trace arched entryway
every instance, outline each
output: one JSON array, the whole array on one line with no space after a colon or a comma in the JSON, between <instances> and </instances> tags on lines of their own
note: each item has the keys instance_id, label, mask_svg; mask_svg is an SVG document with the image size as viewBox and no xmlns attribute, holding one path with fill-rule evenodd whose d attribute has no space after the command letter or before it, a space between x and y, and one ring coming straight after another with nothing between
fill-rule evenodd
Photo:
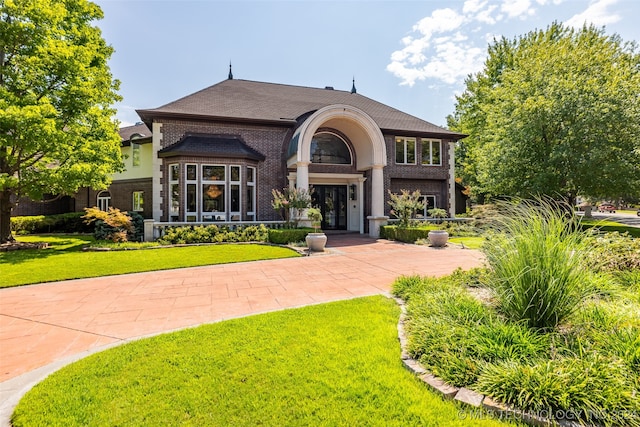
<instances>
[{"instance_id":1,"label":"arched entryway","mask_svg":"<svg viewBox=\"0 0 640 427\"><path fill-rule=\"evenodd\" d=\"M324 190L332 192L343 200L346 194L348 202L344 207L346 229L364 233L366 220L368 221L369 235L377 237L379 233L379 226L388 218L384 216L384 190L383 169L386 165L386 149L383 135L374 120L363 111L349 105L331 105L314 112L298 127L292 139L287 166L296 171L289 174L289 184L308 190L310 186L322 186ZM323 163L318 161L317 150L312 148L317 142L318 129L335 129L348 140L354 152L353 157L355 164L354 173L337 173L319 168L310 173L309 165ZM369 171L370 185L364 186L365 171ZM365 208L364 203L369 203L366 210L372 214L364 218ZM370 193L365 195L364 188L370 188Z\"/></svg>"}]
</instances>

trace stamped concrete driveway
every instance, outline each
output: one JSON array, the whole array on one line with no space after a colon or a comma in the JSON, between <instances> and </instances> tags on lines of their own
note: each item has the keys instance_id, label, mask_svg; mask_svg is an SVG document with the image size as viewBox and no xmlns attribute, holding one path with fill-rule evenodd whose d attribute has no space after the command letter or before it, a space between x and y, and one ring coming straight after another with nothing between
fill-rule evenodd
<instances>
[{"instance_id":1,"label":"stamped concrete driveway","mask_svg":"<svg viewBox=\"0 0 640 427\"><path fill-rule=\"evenodd\" d=\"M450 247L443 249L373 239L359 235L330 235L327 252L298 258L219 265L41 284L0 290L0 403L1 421L21 394L51 371L91 353L146 336L252 314L363 296L387 293L394 279L401 275L415 274L437 276L448 274L459 267L466 269L482 265L483 257L478 251Z\"/></svg>"}]
</instances>

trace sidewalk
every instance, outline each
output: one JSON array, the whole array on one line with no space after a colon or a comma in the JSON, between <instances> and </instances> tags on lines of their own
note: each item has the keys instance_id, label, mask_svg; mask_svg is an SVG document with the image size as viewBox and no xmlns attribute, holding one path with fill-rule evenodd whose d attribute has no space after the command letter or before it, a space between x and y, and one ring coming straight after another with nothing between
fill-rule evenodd
<instances>
[{"instance_id":1,"label":"sidewalk","mask_svg":"<svg viewBox=\"0 0 640 427\"><path fill-rule=\"evenodd\" d=\"M264 312L388 292L392 283L398 276L415 274L437 276L448 274L459 267L466 269L482 265L483 257L478 251L453 248L440 249L373 239L359 235L330 235L326 253L298 258L220 265L59 282L4 289L0 290L0 403L0 426L6 419L7 405L21 395L51 372L90 353L143 337L207 323Z\"/></svg>"}]
</instances>

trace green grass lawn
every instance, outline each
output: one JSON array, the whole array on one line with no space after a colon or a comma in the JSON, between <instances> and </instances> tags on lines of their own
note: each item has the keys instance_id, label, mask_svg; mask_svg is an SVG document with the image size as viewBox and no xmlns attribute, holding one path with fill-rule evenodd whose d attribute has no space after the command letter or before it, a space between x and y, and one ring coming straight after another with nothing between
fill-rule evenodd
<instances>
[{"instance_id":1,"label":"green grass lawn","mask_svg":"<svg viewBox=\"0 0 640 427\"><path fill-rule=\"evenodd\" d=\"M288 248L256 244L226 244L120 251L83 252L82 248L94 241L90 236L67 235L49 236L20 236L18 240L28 242L49 242L50 249L13 251L0 253L0 288L27 284L129 273L248 261L295 257L300 255Z\"/></svg>"},{"instance_id":2,"label":"green grass lawn","mask_svg":"<svg viewBox=\"0 0 640 427\"><path fill-rule=\"evenodd\" d=\"M486 239L481 236L470 236L468 237L450 237L449 242L460 245L464 245L465 248L472 249L480 249L485 241Z\"/></svg>"},{"instance_id":3,"label":"green grass lawn","mask_svg":"<svg viewBox=\"0 0 640 427\"><path fill-rule=\"evenodd\" d=\"M441 399L402 365L396 327L400 310L392 299L376 296L271 313L228 321L146 339L96 354L66 367L50 376L27 393L17 407L12 418L13 426L53 425L76 426L150 426L173 425L216 426L498 426L507 424Z\"/></svg>"},{"instance_id":4,"label":"green grass lawn","mask_svg":"<svg viewBox=\"0 0 640 427\"><path fill-rule=\"evenodd\" d=\"M633 237L640 238L640 228L626 225L613 221L582 218L581 223L583 229L593 228L597 228L602 232L610 232L629 233L629 235Z\"/></svg>"}]
</instances>

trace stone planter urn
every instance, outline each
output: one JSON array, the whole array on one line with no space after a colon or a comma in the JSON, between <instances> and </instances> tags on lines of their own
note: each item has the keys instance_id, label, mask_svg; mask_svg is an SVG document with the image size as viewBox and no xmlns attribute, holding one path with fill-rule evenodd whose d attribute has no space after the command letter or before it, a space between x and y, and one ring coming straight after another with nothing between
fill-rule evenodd
<instances>
[{"instance_id":1,"label":"stone planter urn","mask_svg":"<svg viewBox=\"0 0 640 427\"><path fill-rule=\"evenodd\" d=\"M308 247L309 251L316 252L323 252L327 241L327 236L323 233L308 233L305 239Z\"/></svg>"},{"instance_id":2,"label":"stone planter urn","mask_svg":"<svg viewBox=\"0 0 640 427\"><path fill-rule=\"evenodd\" d=\"M322 232L317 232L320 228L322 217L320 210L316 208L309 208L307 211L307 217L311 222L314 229L314 233L308 233L305 239L309 250L309 252L323 252L327 241L327 236Z\"/></svg>"},{"instance_id":3,"label":"stone planter urn","mask_svg":"<svg viewBox=\"0 0 640 427\"><path fill-rule=\"evenodd\" d=\"M431 246L436 247L444 247L447 243L449 235L447 231L441 230L432 230L428 232L428 238Z\"/></svg>"}]
</instances>

